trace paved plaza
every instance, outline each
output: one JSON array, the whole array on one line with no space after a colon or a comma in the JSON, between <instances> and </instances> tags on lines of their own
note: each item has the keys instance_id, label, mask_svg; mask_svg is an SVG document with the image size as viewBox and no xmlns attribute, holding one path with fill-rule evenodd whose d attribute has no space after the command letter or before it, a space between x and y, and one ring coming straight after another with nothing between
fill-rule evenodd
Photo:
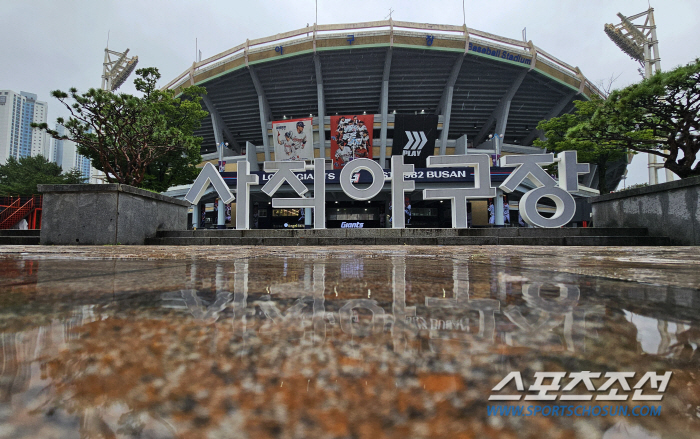
<instances>
[{"instance_id":1,"label":"paved plaza","mask_svg":"<svg viewBox=\"0 0 700 439\"><path fill-rule=\"evenodd\" d=\"M537 437L604 438L697 437L699 325L700 248L694 247L443 247L439 246L349 247L146 247L130 246L70 247L0 246L0 334L3 369L0 373L0 437L114 437L185 438L272 437ZM494 387L513 370L521 373L527 395L536 372L636 372L631 386L648 372L674 372L661 401L605 401L618 408L663 407L660 416L495 416L490 411L510 407L544 411L571 401L488 401ZM602 405L603 401L587 401L576 405ZM598 388L606 381L602 378L592 382Z\"/></svg>"}]
</instances>

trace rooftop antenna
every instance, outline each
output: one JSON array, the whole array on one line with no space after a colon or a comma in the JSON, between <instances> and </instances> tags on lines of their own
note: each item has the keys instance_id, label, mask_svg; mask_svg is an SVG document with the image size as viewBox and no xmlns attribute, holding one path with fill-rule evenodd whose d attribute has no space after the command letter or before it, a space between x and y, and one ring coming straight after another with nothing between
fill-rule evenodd
<instances>
[{"instance_id":1,"label":"rooftop antenna","mask_svg":"<svg viewBox=\"0 0 700 439\"><path fill-rule=\"evenodd\" d=\"M387 18L391 20L392 18L392 13L395 11L391 8L389 8L389 14L384 18L387 19Z\"/></svg>"},{"instance_id":2,"label":"rooftop antenna","mask_svg":"<svg viewBox=\"0 0 700 439\"><path fill-rule=\"evenodd\" d=\"M129 58L127 56L129 51L128 47L124 53L110 50L106 47L103 65L102 84L101 89L109 91L114 91L119 88L133 71L138 63L138 57L136 56Z\"/></svg>"},{"instance_id":3,"label":"rooftop antenna","mask_svg":"<svg viewBox=\"0 0 700 439\"><path fill-rule=\"evenodd\" d=\"M463 25L466 26L466 15L465 0L462 0L463 12Z\"/></svg>"}]
</instances>

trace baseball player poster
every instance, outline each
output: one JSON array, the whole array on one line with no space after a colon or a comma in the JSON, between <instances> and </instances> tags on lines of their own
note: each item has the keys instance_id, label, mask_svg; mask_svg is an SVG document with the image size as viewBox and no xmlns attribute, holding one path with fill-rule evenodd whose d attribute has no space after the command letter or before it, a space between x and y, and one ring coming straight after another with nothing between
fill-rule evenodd
<instances>
[{"instance_id":1,"label":"baseball player poster","mask_svg":"<svg viewBox=\"0 0 700 439\"><path fill-rule=\"evenodd\" d=\"M331 157L333 161L333 169L341 169L350 161L357 158L367 158L372 159L372 143L374 119L374 115L350 115L348 116L331 116L330 120L331 136Z\"/></svg>"},{"instance_id":2,"label":"baseball player poster","mask_svg":"<svg viewBox=\"0 0 700 439\"><path fill-rule=\"evenodd\" d=\"M302 119L294 119L272 122L272 132L275 156L275 161L297 161L310 160L314 158L313 143L312 118L304 118Z\"/></svg>"}]
</instances>

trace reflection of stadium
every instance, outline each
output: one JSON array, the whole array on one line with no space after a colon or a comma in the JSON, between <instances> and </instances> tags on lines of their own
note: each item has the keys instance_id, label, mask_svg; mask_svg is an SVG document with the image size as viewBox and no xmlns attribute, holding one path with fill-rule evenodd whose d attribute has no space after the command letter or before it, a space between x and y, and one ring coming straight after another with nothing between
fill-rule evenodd
<instances>
[{"instance_id":1,"label":"reflection of stadium","mask_svg":"<svg viewBox=\"0 0 700 439\"><path fill-rule=\"evenodd\" d=\"M167 87L177 90L194 83L208 90L204 103L211 114L197 133L204 138L202 152L206 161L217 162L216 145L227 141L226 172L235 172L237 160L249 159L253 171L261 170L261 161L318 157L325 158L327 169L338 169L353 158L366 157L375 160L386 170L391 153L417 159L415 168L424 168L425 156L479 153L497 155L545 153L531 144L541 133L535 129L538 121L573 111L573 101L601 93L575 68L530 43L455 26L390 21L314 26L247 42L200 62L173 80ZM387 184L384 191L370 202L354 202L335 186L328 186L327 227L340 227L343 221L365 222L367 227L386 227L389 201ZM413 217L410 226L450 227L449 203L422 200L421 189L441 186L439 180L418 181L410 199ZM261 228L297 225L299 212L272 211L259 186L252 188L254 224ZM291 129L278 133L274 124L310 119L312 124L303 155L296 152L294 140L284 135L297 133ZM596 170L593 166L590 173L581 177L577 199L596 195ZM487 200L471 202L472 225L489 225ZM508 196L512 224L518 225L518 199L527 187ZM609 170L608 179L614 188L626 166L622 162ZM170 195L182 196L187 190L170 190ZM587 220L582 209L573 221ZM474 184L468 178L462 181L466 188ZM429 133L433 118L437 119L435 129ZM542 211L552 210L550 205L541 204ZM205 201L214 202L213 192Z\"/></svg>"}]
</instances>

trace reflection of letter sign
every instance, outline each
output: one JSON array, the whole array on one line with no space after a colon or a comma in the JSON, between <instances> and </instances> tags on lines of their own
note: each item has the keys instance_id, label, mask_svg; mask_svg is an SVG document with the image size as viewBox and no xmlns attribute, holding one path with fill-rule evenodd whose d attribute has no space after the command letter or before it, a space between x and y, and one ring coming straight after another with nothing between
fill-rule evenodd
<instances>
[{"instance_id":1,"label":"reflection of letter sign","mask_svg":"<svg viewBox=\"0 0 700 439\"><path fill-rule=\"evenodd\" d=\"M193 204L198 204L201 198L211 182L220 199L222 199L225 204L231 203L235 198L220 174L217 170L211 163L207 163L202 170L185 197L185 200Z\"/></svg>"}]
</instances>

